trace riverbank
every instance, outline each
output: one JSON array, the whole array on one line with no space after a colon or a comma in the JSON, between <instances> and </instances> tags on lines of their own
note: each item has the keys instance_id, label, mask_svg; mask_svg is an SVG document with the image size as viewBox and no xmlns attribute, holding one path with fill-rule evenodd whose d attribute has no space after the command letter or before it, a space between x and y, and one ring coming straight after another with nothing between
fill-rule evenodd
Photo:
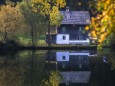
<instances>
[{"instance_id":1,"label":"riverbank","mask_svg":"<svg viewBox=\"0 0 115 86\"><path fill-rule=\"evenodd\" d=\"M31 51L42 50L76 50L74 51L79 50L89 50L93 51L97 50L98 45L97 47L97 45L53 45L49 47L47 45L45 46L46 45L42 46L35 46L37 47L28 46L14 45L9 45L3 44L5 45L0 46L0 55L15 55L16 53L20 51L23 51L28 50L26 51L31 50ZM105 49L109 49L110 47L106 45L101 48Z\"/></svg>"},{"instance_id":2,"label":"riverbank","mask_svg":"<svg viewBox=\"0 0 115 86\"><path fill-rule=\"evenodd\" d=\"M13 41L10 41L6 43L5 44L1 42L0 43L0 50L2 51L6 51L15 50L13 51L20 50L97 50L97 47L99 46L95 45L59 45L53 44L49 47L48 45L44 45L34 46L36 47L30 46L20 45L17 43ZM109 45L105 45L101 48L110 48L110 46Z\"/></svg>"},{"instance_id":3,"label":"riverbank","mask_svg":"<svg viewBox=\"0 0 115 86\"><path fill-rule=\"evenodd\" d=\"M34 47L30 46L26 46L14 45L11 46L10 44L10 46L6 45L2 45L4 46L0 46L0 50L71 50L69 49L74 50L97 50L97 47L99 46L95 45L62 45L60 46L61 45L49 46L51 47L47 46L38 46ZM110 48L110 46L106 45L101 48Z\"/></svg>"},{"instance_id":4,"label":"riverbank","mask_svg":"<svg viewBox=\"0 0 115 86\"><path fill-rule=\"evenodd\" d=\"M67 45L59 46L61 45L57 45L55 46L49 46L51 47L47 46L40 46L36 47L26 46L20 46L19 49L22 50L97 50L97 45L92 46L90 45L85 46L81 45Z\"/></svg>"}]
</instances>

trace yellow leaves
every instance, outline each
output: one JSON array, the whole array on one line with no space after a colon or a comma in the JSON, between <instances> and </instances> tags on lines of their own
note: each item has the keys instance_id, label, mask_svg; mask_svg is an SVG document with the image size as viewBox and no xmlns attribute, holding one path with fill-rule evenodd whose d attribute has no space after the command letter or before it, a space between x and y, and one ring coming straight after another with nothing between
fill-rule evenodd
<instances>
[{"instance_id":1,"label":"yellow leaves","mask_svg":"<svg viewBox=\"0 0 115 86\"><path fill-rule=\"evenodd\" d=\"M106 30L105 29L107 28L103 27L101 29L101 33L105 32Z\"/></svg>"},{"instance_id":2,"label":"yellow leaves","mask_svg":"<svg viewBox=\"0 0 115 86\"><path fill-rule=\"evenodd\" d=\"M100 44L104 41L106 36L107 36L107 33L103 33L103 35L102 33L98 41Z\"/></svg>"},{"instance_id":3,"label":"yellow leaves","mask_svg":"<svg viewBox=\"0 0 115 86\"><path fill-rule=\"evenodd\" d=\"M103 39L99 39L98 41L99 45L105 40Z\"/></svg>"},{"instance_id":4,"label":"yellow leaves","mask_svg":"<svg viewBox=\"0 0 115 86\"><path fill-rule=\"evenodd\" d=\"M40 0L32 0L32 6L34 11L37 12L38 12L39 9L39 12L43 15L48 15L50 12L50 5L51 7L50 3L46 2L48 1Z\"/></svg>"},{"instance_id":5,"label":"yellow leaves","mask_svg":"<svg viewBox=\"0 0 115 86\"><path fill-rule=\"evenodd\" d=\"M61 8L63 8L66 4L65 0L56 0L56 5L60 7Z\"/></svg>"},{"instance_id":6,"label":"yellow leaves","mask_svg":"<svg viewBox=\"0 0 115 86\"><path fill-rule=\"evenodd\" d=\"M89 26L87 26L86 25L85 30L89 30Z\"/></svg>"},{"instance_id":7,"label":"yellow leaves","mask_svg":"<svg viewBox=\"0 0 115 86\"><path fill-rule=\"evenodd\" d=\"M102 40L104 40L105 36L106 38L107 33L105 33L101 35L100 38Z\"/></svg>"},{"instance_id":8,"label":"yellow leaves","mask_svg":"<svg viewBox=\"0 0 115 86\"><path fill-rule=\"evenodd\" d=\"M44 1L42 0L31 0L35 3L42 3Z\"/></svg>"},{"instance_id":9,"label":"yellow leaves","mask_svg":"<svg viewBox=\"0 0 115 86\"><path fill-rule=\"evenodd\" d=\"M65 6L66 4L65 0L32 0L32 6L34 11L37 12L38 12L39 9L39 13L42 15L50 17L49 18L50 24L53 25L58 25L60 20L61 20L61 14L59 12L59 8L61 8Z\"/></svg>"},{"instance_id":10,"label":"yellow leaves","mask_svg":"<svg viewBox=\"0 0 115 86\"><path fill-rule=\"evenodd\" d=\"M34 4L32 4L32 7L34 7Z\"/></svg>"},{"instance_id":11,"label":"yellow leaves","mask_svg":"<svg viewBox=\"0 0 115 86\"><path fill-rule=\"evenodd\" d=\"M60 15L61 15L58 9L58 7L54 6L53 7L53 8L50 14L50 21L51 25L53 25L57 23L57 21L61 20L60 19Z\"/></svg>"},{"instance_id":12,"label":"yellow leaves","mask_svg":"<svg viewBox=\"0 0 115 86\"><path fill-rule=\"evenodd\" d=\"M113 16L115 15L115 13L114 9L111 9L109 13Z\"/></svg>"},{"instance_id":13,"label":"yellow leaves","mask_svg":"<svg viewBox=\"0 0 115 86\"><path fill-rule=\"evenodd\" d=\"M94 31L91 31L91 36L95 37L96 38L97 38L96 31L92 30Z\"/></svg>"},{"instance_id":14,"label":"yellow leaves","mask_svg":"<svg viewBox=\"0 0 115 86\"><path fill-rule=\"evenodd\" d=\"M106 39L108 34L110 35L112 32L113 30L114 32L114 28L115 20L114 22L115 12L114 4L115 4L114 2L113 4L111 0L98 0L97 5L98 5L97 8L98 9L98 8L102 10L100 10L98 11L102 12L96 15L98 16L91 18L92 23L91 24L93 25L91 25L93 29L93 32L90 32L93 34L91 34L94 38L95 36L98 37L98 41L101 45L105 39Z\"/></svg>"},{"instance_id":15,"label":"yellow leaves","mask_svg":"<svg viewBox=\"0 0 115 86\"><path fill-rule=\"evenodd\" d=\"M91 21L92 26L95 25L95 17L94 19L92 16Z\"/></svg>"},{"instance_id":16,"label":"yellow leaves","mask_svg":"<svg viewBox=\"0 0 115 86\"><path fill-rule=\"evenodd\" d=\"M107 6L108 4L109 6L111 1L110 0L106 0L105 4L106 2Z\"/></svg>"}]
</instances>

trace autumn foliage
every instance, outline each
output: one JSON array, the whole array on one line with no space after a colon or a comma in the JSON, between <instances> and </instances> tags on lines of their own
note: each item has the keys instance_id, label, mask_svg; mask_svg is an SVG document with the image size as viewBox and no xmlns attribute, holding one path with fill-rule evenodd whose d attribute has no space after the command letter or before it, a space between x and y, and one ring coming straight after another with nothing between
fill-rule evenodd
<instances>
[{"instance_id":1,"label":"autumn foliage","mask_svg":"<svg viewBox=\"0 0 115 86\"><path fill-rule=\"evenodd\" d=\"M96 38L97 38L97 43L98 41L99 45L103 45L102 44L106 38L114 32L115 32L114 27L115 29L115 0L98 0L96 5L97 7L98 12L99 12L96 17L92 17L91 21L92 19L92 24L90 28L92 28L90 35L91 33L91 37L92 36Z\"/></svg>"},{"instance_id":2,"label":"autumn foliage","mask_svg":"<svg viewBox=\"0 0 115 86\"><path fill-rule=\"evenodd\" d=\"M0 15L0 32L3 36L5 42L7 38L8 40L8 36L7 36L9 32L13 31L20 28L17 28L20 26L21 20L20 19L21 17L19 13L19 6L18 5L15 7L11 5L13 4L6 4L8 5L3 5L1 6Z\"/></svg>"},{"instance_id":3,"label":"autumn foliage","mask_svg":"<svg viewBox=\"0 0 115 86\"><path fill-rule=\"evenodd\" d=\"M59 25L59 23L62 19L62 17L59 11L59 8L63 8L66 4L65 0L32 0L32 4L33 8L34 11L39 13L46 17L47 17L47 18L50 22L51 25Z\"/></svg>"}]
</instances>

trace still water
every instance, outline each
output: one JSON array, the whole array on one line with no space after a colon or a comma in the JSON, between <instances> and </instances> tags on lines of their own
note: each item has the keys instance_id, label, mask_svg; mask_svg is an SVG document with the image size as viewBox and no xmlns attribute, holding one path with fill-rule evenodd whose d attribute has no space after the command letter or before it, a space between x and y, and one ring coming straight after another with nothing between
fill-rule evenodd
<instances>
[{"instance_id":1,"label":"still water","mask_svg":"<svg viewBox=\"0 0 115 86\"><path fill-rule=\"evenodd\" d=\"M83 50L79 51L67 50L57 50L59 51L53 50L48 51L46 50L37 51L21 51L15 54L12 54L0 55L0 86L115 86L115 52L107 51L93 51Z\"/></svg>"}]
</instances>

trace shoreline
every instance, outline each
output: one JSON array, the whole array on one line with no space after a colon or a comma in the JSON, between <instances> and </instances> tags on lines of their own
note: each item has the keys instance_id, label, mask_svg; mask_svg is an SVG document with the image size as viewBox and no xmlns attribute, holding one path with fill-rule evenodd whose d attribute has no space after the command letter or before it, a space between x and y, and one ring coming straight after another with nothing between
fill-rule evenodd
<instances>
[{"instance_id":1,"label":"shoreline","mask_svg":"<svg viewBox=\"0 0 115 86\"><path fill-rule=\"evenodd\" d=\"M12 50L97 50L97 47L99 46L95 45L67 45L65 46L61 45L63 46L57 45L55 46L49 46L51 47L45 46L38 46L34 47L30 46L4 46L0 47L0 50L7 50L5 51ZM101 48L110 48L110 46L106 45Z\"/></svg>"}]
</instances>

